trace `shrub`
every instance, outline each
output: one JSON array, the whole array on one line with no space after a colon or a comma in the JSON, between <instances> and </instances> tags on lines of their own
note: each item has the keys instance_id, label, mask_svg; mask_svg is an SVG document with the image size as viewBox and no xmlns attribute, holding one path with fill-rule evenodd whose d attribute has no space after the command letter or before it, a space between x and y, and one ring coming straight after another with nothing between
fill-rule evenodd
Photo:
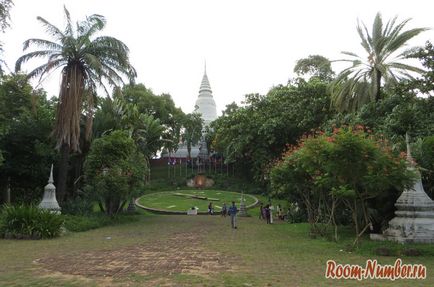
<instances>
[{"instance_id":1,"label":"shrub","mask_svg":"<svg viewBox=\"0 0 434 287\"><path fill-rule=\"evenodd\" d=\"M93 201L87 198L76 197L76 198L67 201L63 204L62 209L62 214L79 215L87 215L93 212Z\"/></svg>"},{"instance_id":2,"label":"shrub","mask_svg":"<svg viewBox=\"0 0 434 287\"><path fill-rule=\"evenodd\" d=\"M322 132L302 138L296 146L290 146L279 161L272 167L270 173L271 185L274 192L287 197L290 202L295 202L300 206L305 206L309 221L315 229L318 222L332 224L335 228L335 236L337 240L337 226L342 215L350 213L357 240L371 225L373 212L369 205L369 201L377 198L392 188L402 189L412 183L414 179L414 174L407 170L405 154L399 155L393 152L388 142L365 131L363 127L357 126L353 128L335 129L332 133L326 134Z\"/></svg>"},{"instance_id":3,"label":"shrub","mask_svg":"<svg viewBox=\"0 0 434 287\"><path fill-rule=\"evenodd\" d=\"M81 232L102 227L111 225L127 223L133 222L138 220L139 218L138 216L134 216L134 214L123 215L119 215L112 217L103 216L102 214L98 215L85 216L69 215L64 215L65 222L65 226L66 230L74 232Z\"/></svg>"},{"instance_id":4,"label":"shrub","mask_svg":"<svg viewBox=\"0 0 434 287\"><path fill-rule=\"evenodd\" d=\"M100 216L84 216L70 215L66 215L64 216L65 222L65 226L66 230L74 232L80 232L98 228L107 225L103 223L109 218L105 216L104 217Z\"/></svg>"},{"instance_id":5,"label":"shrub","mask_svg":"<svg viewBox=\"0 0 434 287\"><path fill-rule=\"evenodd\" d=\"M143 155L138 150L133 140L124 132L120 131L116 131L110 134L94 140L91 147L84 166L86 185L85 189L88 195L92 195L104 208L108 215L113 215L118 213L122 207L131 197L135 197L142 191L144 184L144 177L147 172L146 160Z\"/></svg>"},{"instance_id":6,"label":"shrub","mask_svg":"<svg viewBox=\"0 0 434 287\"><path fill-rule=\"evenodd\" d=\"M0 233L7 238L28 239L43 239L56 237L61 234L63 222L63 218L59 215L43 209L33 206L19 205L21 206L7 206L3 209L3 213L0 219L1 221L0 226L1 228Z\"/></svg>"}]
</instances>

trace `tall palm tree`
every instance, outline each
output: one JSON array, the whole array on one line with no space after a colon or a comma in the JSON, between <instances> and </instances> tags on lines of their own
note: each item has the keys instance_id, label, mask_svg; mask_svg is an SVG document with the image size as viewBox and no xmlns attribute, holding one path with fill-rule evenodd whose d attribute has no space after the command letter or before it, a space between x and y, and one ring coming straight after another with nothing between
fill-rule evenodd
<instances>
[{"instance_id":1,"label":"tall palm tree","mask_svg":"<svg viewBox=\"0 0 434 287\"><path fill-rule=\"evenodd\" d=\"M332 95L334 104L342 110L354 110L359 108L368 102L379 100L381 96L380 92L382 84L393 84L405 78L413 78L411 72L419 73L423 72L423 70L402 62L407 56L408 51L400 52L408 41L422 32L428 30L427 28L416 28L408 30L403 30L406 25L411 19L407 19L397 24L397 16L390 20L383 27L383 22L381 14L377 13L373 25L371 34L368 30L365 24L358 22L357 31L361 39L361 44L367 54L365 57L361 57L354 53L350 52L341 52L351 58L338 61L344 61L351 62L352 66L345 69L338 75L332 85Z\"/></svg>"},{"instance_id":2,"label":"tall palm tree","mask_svg":"<svg viewBox=\"0 0 434 287\"><path fill-rule=\"evenodd\" d=\"M104 17L96 14L89 16L84 20L73 25L68 9L64 8L66 23L63 31L41 17L36 18L45 28L47 33L52 37L52 41L41 39L29 39L24 42L23 47L25 52L31 45L41 49L29 52L20 57L16 62L16 71L20 70L22 65L32 59L39 58L48 59L45 63L37 67L27 74L29 79L39 77L39 81L53 71L61 67L61 80L54 133L57 140L56 148L60 149L61 157L59 167L58 184L59 199L63 200L66 190L66 183L69 155L70 151L79 151L80 121L82 110L83 96L88 95L86 102L89 112L93 106L93 97L98 87L102 87L108 94L106 85L114 87L122 84L125 76L132 81L137 74L129 61L129 49L124 43L112 37L106 36L97 36L95 35L105 27L106 21ZM86 114L92 120L92 111Z\"/></svg>"}]
</instances>

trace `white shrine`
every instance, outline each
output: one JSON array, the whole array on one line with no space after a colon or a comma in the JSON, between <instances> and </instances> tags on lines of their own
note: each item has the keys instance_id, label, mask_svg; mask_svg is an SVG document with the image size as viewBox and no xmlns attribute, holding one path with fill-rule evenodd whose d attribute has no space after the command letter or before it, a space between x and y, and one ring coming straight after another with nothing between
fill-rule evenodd
<instances>
[{"instance_id":1,"label":"white shrine","mask_svg":"<svg viewBox=\"0 0 434 287\"><path fill-rule=\"evenodd\" d=\"M370 237L374 240L385 240L396 241L402 243L434 243L434 201L424 192L420 173L415 166L411 153L408 134L406 136L407 150L408 169L414 171L417 177L413 186L405 189L395 203L397 209L395 212L395 216L389 223L389 227L381 234L371 234Z\"/></svg>"},{"instance_id":2,"label":"white shrine","mask_svg":"<svg viewBox=\"0 0 434 287\"><path fill-rule=\"evenodd\" d=\"M200 113L202 118L204 122L203 129L202 133L204 138L205 127L209 126L209 124L217 118L217 113L216 104L213 97L211 88L206 71L206 64L205 66L204 75L203 75L199 91L198 97L195 103L195 112ZM187 158L188 156L187 145L183 143L180 143L176 152L169 154L167 152L163 152L162 157L179 158ZM197 158L198 156L207 154L206 145L203 138L199 144L191 147L191 158Z\"/></svg>"}]
</instances>

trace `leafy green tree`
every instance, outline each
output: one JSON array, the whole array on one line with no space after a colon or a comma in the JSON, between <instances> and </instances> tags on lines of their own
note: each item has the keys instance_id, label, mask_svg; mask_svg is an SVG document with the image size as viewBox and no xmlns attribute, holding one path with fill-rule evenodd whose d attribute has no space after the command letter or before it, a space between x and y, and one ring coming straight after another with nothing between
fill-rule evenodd
<instances>
[{"instance_id":1,"label":"leafy green tree","mask_svg":"<svg viewBox=\"0 0 434 287\"><path fill-rule=\"evenodd\" d=\"M87 107L89 111L93 108L93 95L99 85L106 90L105 82L114 87L121 84L124 76L131 80L137 75L129 60L129 51L127 46L122 42L112 37L106 36L95 36L107 25L104 17L96 14L89 16L83 21L72 23L69 11L65 8L66 25L64 29L60 29L41 17L37 17L53 40L35 39L29 39L24 42L24 51L33 46L39 47L43 49L30 52L20 57L16 63L16 71L20 70L22 65L28 61L37 58L48 59L46 63L39 66L28 73L28 78L42 77L46 76L55 69L62 68L59 96L54 133L61 156L58 179L58 197L62 201L65 196L69 154L70 150L79 152L80 136L80 122L82 110L83 97L87 95ZM91 120L92 113L88 113Z\"/></svg>"},{"instance_id":2,"label":"leafy green tree","mask_svg":"<svg viewBox=\"0 0 434 287\"><path fill-rule=\"evenodd\" d=\"M222 116L230 115L231 114L236 111L236 110L240 108L239 107L235 102L233 102L227 105L226 106L225 110L222 112Z\"/></svg>"},{"instance_id":3,"label":"leafy green tree","mask_svg":"<svg viewBox=\"0 0 434 287\"><path fill-rule=\"evenodd\" d=\"M400 52L407 42L422 32L426 31L428 28L416 28L407 30L403 30L410 19L397 23L397 16L390 20L384 26L381 14L377 13L373 23L372 32L369 31L364 23L358 23L357 27L357 31L361 39L361 44L367 54L365 58L351 52L341 52L351 58L340 61L352 62L352 66L345 69L337 76L332 87L333 103L341 110L356 110L360 108L365 104L369 102L378 102L381 98L381 90L382 84L393 85L404 79L413 78L410 72L422 73L423 70L405 63L402 61L408 57L408 51Z\"/></svg>"},{"instance_id":4,"label":"leafy green tree","mask_svg":"<svg viewBox=\"0 0 434 287\"><path fill-rule=\"evenodd\" d=\"M183 124L183 131L182 135L183 139L187 146L188 156L190 159L191 157L191 148L192 146L197 144L201 138L202 137L202 133L203 121L200 114L196 113L191 113L186 115Z\"/></svg>"},{"instance_id":5,"label":"leafy green tree","mask_svg":"<svg viewBox=\"0 0 434 287\"><path fill-rule=\"evenodd\" d=\"M304 58L297 60L296 64L294 68L294 72L299 76L307 75L311 77L316 77L323 81L331 81L333 78L335 73L333 71L331 67L331 63L329 59L320 55L309 55L308 58Z\"/></svg>"},{"instance_id":6,"label":"leafy green tree","mask_svg":"<svg viewBox=\"0 0 434 287\"><path fill-rule=\"evenodd\" d=\"M18 75L14 75L4 76L0 79L0 134L7 132L8 126L15 121L24 112L30 112L32 108L32 101L36 99L32 93L33 91L32 87L24 75L16 74Z\"/></svg>"},{"instance_id":7,"label":"leafy green tree","mask_svg":"<svg viewBox=\"0 0 434 287\"><path fill-rule=\"evenodd\" d=\"M122 99L122 101L136 105L139 113L149 115L159 120L164 129L162 136L163 144L166 149L173 150L177 148L180 138L182 126L185 116L181 109L176 107L173 100L169 94L155 95L151 90L146 88L143 84L131 84L129 85L125 85L121 90L117 90L114 94L114 98Z\"/></svg>"},{"instance_id":8,"label":"leafy green tree","mask_svg":"<svg viewBox=\"0 0 434 287\"><path fill-rule=\"evenodd\" d=\"M10 14L9 12L11 8L13 5L13 1L9 0L0 0L0 31L4 31L5 29L9 27Z\"/></svg>"},{"instance_id":9,"label":"leafy green tree","mask_svg":"<svg viewBox=\"0 0 434 287\"><path fill-rule=\"evenodd\" d=\"M147 174L147 168L144 157L138 150L132 138L125 131L115 131L110 134L104 136L93 141L87 158L85 162L85 169L86 191L92 196L99 201L101 209L109 215L113 215L119 212L130 198L138 195L143 187L145 174Z\"/></svg>"},{"instance_id":10,"label":"leafy green tree","mask_svg":"<svg viewBox=\"0 0 434 287\"><path fill-rule=\"evenodd\" d=\"M52 147L54 143L50 135L54 124L54 103L47 100L45 92L40 90L33 90L23 75L3 76L0 86L0 148L3 152L4 163L0 168L0 188L3 192L10 183L12 202L23 202L27 203L41 200L43 188L46 184L51 164L56 161L55 153Z\"/></svg>"},{"instance_id":11,"label":"leafy green tree","mask_svg":"<svg viewBox=\"0 0 434 287\"><path fill-rule=\"evenodd\" d=\"M0 33L5 31L9 26L10 15L9 11L13 5L13 1L9 0L0 0ZM6 63L0 57L0 77L4 72L3 67ZM3 51L2 46L3 48L3 44L0 40L0 56Z\"/></svg>"},{"instance_id":12,"label":"leafy green tree","mask_svg":"<svg viewBox=\"0 0 434 287\"><path fill-rule=\"evenodd\" d=\"M417 89L423 93L432 94L434 90L434 47L431 42L427 41L424 47L417 50L408 57L412 58L416 58L420 60L422 64L426 69L422 75L422 77L409 82L407 87L411 89Z\"/></svg>"},{"instance_id":13,"label":"leafy green tree","mask_svg":"<svg viewBox=\"0 0 434 287\"><path fill-rule=\"evenodd\" d=\"M164 143L162 136L165 130L159 119L156 119L151 115L140 113L136 104L128 103L122 98L116 98L113 100L109 98L105 99L101 99L102 104L95 114L95 119L94 132L96 137L109 133L116 130L123 130L127 131L130 137L133 138L139 149L145 156L148 159L155 155L163 147Z\"/></svg>"},{"instance_id":14,"label":"leafy green tree","mask_svg":"<svg viewBox=\"0 0 434 287\"><path fill-rule=\"evenodd\" d=\"M287 142L294 143L305 133L320 126L330 115L330 106L329 95L327 91L327 84L315 78L308 82L302 80L283 86L278 86L270 90L266 96L254 94L246 96L245 106L237 109L217 119L212 125L215 132L212 142L213 149L223 154L227 162L235 162L238 166L238 170L243 170L250 176L254 176L257 181L265 181L263 170L268 167L269 162L280 155L286 147Z\"/></svg>"}]
</instances>

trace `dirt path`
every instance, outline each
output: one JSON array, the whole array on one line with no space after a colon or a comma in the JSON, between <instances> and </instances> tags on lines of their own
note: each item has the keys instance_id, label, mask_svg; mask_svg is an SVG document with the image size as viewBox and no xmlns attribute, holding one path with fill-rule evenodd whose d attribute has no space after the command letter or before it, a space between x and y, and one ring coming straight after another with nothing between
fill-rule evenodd
<instances>
[{"instance_id":1,"label":"dirt path","mask_svg":"<svg viewBox=\"0 0 434 287\"><path fill-rule=\"evenodd\" d=\"M113 279L134 274L144 276L148 275L152 276L165 277L168 275L185 274L202 276L207 277L221 271L230 271L232 266L231 261L232 259L218 252L207 250L201 245L202 239L199 232L191 232L185 233L179 232L171 234L170 238L159 240L158 238L150 243L117 248L113 250L88 251L79 253L60 255L62 256L51 256L40 258L34 261L41 268L49 273L62 274L66 276L74 275L80 277L99 279ZM207 226L198 226L197 229L202 231Z\"/></svg>"}]
</instances>

